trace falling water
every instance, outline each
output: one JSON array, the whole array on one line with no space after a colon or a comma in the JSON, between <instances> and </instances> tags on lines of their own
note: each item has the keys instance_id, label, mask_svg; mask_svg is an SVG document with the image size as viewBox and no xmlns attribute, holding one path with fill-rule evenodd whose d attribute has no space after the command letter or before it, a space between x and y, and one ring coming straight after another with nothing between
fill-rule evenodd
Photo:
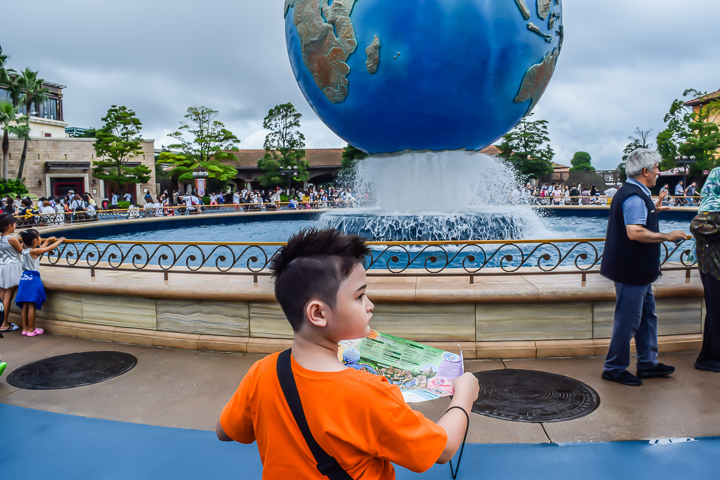
<instances>
[{"instance_id":1,"label":"falling water","mask_svg":"<svg viewBox=\"0 0 720 480\"><path fill-rule=\"evenodd\" d=\"M320 219L322 227L339 229L347 233L355 233L374 240L465 240L534 238L546 230L539 217L529 206L523 205L518 195L511 195L519 184L515 172L507 165L493 157L476 152L458 151L416 152L371 157L361 161L352 191L362 200L366 192L371 204L364 208L326 213Z\"/></svg>"}]
</instances>

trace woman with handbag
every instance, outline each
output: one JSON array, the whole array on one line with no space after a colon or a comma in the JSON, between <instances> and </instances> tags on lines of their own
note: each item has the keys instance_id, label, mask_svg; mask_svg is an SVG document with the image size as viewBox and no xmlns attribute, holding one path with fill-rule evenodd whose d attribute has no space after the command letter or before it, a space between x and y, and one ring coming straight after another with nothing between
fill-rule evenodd
<instances>
[{"instance_id":1,"label":"woman with handbag","mask_svg":"<svg viewBox=\"0 0 720 480\"><path fill-rule=\"evenodd\" d=\"M695 363L695 368L705 370L720 372L720 167L712 170L701 192L701 201L697 216L691 222L690 230L696 240L694 250L690 257L696 256L704 289L706 312L702 349Z\"/></svg>"}]
</instances>

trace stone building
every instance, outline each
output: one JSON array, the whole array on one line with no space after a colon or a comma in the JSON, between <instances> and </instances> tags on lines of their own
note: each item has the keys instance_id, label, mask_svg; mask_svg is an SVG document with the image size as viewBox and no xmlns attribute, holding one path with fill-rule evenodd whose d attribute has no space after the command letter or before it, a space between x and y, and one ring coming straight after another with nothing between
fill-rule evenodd
<instances>
[{"instance_id":1,"label":"stone building","mask_svg":"<svg viewBox=\"0 0 720 480\"><path fill-rule=\"evenodd\" d=\"M45 86L50 92L48 100L39 105L33 105L31 109L30 126L30 139L23 175L28 190L39 197L64 195L70 190L79 193L89 192L98 200L109 197L114 189L119 193L129 192L135 200L142 199L147 190L155 197L156 193L154 159L154 140L143 140L141 146L142 154L128 162L128 166L146 165L151 171L151 177L148 183L135 185L130 184L123 189L94 178L92 171L92 162L97 160L93 145L95 140L91 138L69 138L64 131L67 125L63 117L63 85L46 82ZM24 141L11 138L8 163L8 178L16 178ZM8 99L7 91L0 87L0 99Z\"/></svg>"},{"instance_id":2,"label":"stone building","mask_svg":"<svg viewBox=\"0 0 720 480\"><path fill-rule=\"evenodd\" d=\"M28 151L23 173L28 190L39 197L51 195L56 196L65 194L70 190L80 194L90 192L96 200L109 197L116 186L106 184L92 175L92 162L97 159L93 145L95 140L91 138L52 138L32 138L28 145ZM130 185L120 193L130 192L135 200L141 199L147 189L155 197L154 140L146 140L140 145L143 153L127 164L131 166L146 165L151 171L151 178L147 184ZM11 139L8 163L8 178L15 178L23 146L22 140Z\"/></svg>"}]
</instances>

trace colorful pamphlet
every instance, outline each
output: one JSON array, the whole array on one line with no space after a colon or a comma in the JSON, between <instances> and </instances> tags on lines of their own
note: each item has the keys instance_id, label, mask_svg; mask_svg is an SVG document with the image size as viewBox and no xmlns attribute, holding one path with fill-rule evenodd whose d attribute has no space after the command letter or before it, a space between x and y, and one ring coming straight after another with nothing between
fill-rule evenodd
<instances>
[{"instance_id":1,"label":"colorful pamphlet","mask_svg":"<svg viewBox=\"0 0 720 480\"><path fill-rule=\"evenodd\" d=\"M346 366L378 375L385 376L389 382L399 387L407 403L428 401L453 394L452 381L464 373L464 364L461 350L459 355L412 341L372 331L368 337L361 339L340 341L338 355Z\"/></svg>"}]
</instances>

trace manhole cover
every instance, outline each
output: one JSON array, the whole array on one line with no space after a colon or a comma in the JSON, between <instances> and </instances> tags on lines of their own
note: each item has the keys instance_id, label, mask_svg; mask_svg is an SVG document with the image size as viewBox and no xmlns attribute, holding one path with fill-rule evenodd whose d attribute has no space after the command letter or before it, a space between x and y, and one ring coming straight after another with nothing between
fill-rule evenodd
<instances>
[{"instance_id":1,"label":"manhole cover","mask_svg":"<svg viewBox=\"0 0 720 480\"><path fill-rule=\"evenodd\" d=\"M486 416L505 420L532 423L557 422L579 418L593 412L600 404L599 396L592 388L581 382L565 376L537 371L506 369L475 373L480 385L480 394L473 406L473 412Z\"/></svg>"},{"instance_id":2,"label":"manhole cover","mask_svg":"<svg viewBox=\"0 0 720 480\"><path fill-rule=\"evenodd\" d=\"M137 358L127 353L107 351L95 351L69 354L52 357L31 363L14 370L7 378L8 383L19 388L35 390L45 390L70 388L98 383L121 375L132 369L137 363Z\"/></svg>"}]
</instances>

